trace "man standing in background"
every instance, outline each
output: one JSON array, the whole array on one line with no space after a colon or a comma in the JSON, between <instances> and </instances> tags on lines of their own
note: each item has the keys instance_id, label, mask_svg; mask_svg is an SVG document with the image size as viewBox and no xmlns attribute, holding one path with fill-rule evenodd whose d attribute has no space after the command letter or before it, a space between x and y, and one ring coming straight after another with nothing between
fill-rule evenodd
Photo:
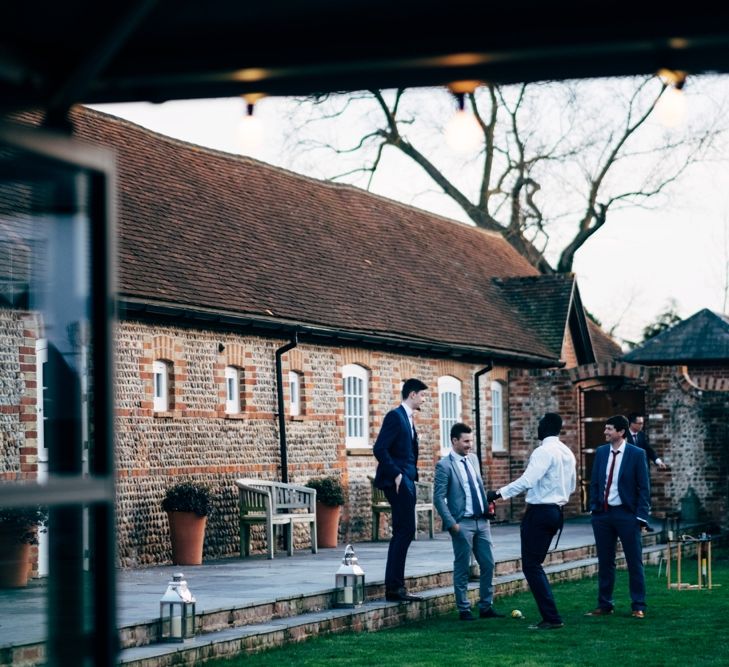
<instances>
[{"instance_id":1,"label":"man standing in background","mask_svg":"<svg viewBox=\"0 0 729 667\"><path fill-rule=\"evenodd\" d=\"M645 451L648 460L662 470L667 468L667 466L648 443L646 435L644 431L644 417L638 413L632 413L628 416L629 428L626 439L628 443L636 446Z\"/></svg>"}]
</instances>

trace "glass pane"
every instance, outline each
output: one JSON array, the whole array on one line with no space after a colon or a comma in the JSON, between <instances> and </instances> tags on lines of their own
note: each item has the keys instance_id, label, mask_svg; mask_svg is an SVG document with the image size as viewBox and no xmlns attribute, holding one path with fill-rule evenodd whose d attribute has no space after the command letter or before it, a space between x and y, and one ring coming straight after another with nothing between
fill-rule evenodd
<instances>
[{"instance_id":1,"label":"glass pane","mask_svg":"<svg viewBox=\"0 0 729 667\"><path fill-rule=\"evenodd\" d=\"M62 505L47 506L47 532L38 532L46 514L38 515L36 503L23 510L5 506L0 489L0 513L17 517L25 532L10 538L3 532L2 540L27 549L29 541L39 543L20 557L22 586L28 573L35 581L32 587L3 591L3 603L14 610L0 623L0 646L48 642L47 653L58 664L84 664L80 655L92 655L92 638L98 638L97 649L115 628L114 619L108 619L112 605L101 607L94 603L114 596L113 563L96 555L100 535L113 538L114 519L111 493L107 502L84 506L81 499L88 488L86 478L105 468L112 477L111 452L103 419L109 419L111 385L105 354L110 338L96 338L107 330L109 306L106 290L106 260L103 240L106 227L103 180L96 171L5 145L0 146L0 329L2 362L0 366L1 405L17 410L18 420L4 420L5 429L0 442L0 468L8 486L21 479L39 498L62 477L75 483L69 486ZM66 140L46 142L37 137L34 145L61 153ZM100 528L96 518L105 513L108 523ZM98 595L98 583L109 591L105 598ZM92 317L96 307L104 312L103 318Z\"/></svg>"}]
</instances>

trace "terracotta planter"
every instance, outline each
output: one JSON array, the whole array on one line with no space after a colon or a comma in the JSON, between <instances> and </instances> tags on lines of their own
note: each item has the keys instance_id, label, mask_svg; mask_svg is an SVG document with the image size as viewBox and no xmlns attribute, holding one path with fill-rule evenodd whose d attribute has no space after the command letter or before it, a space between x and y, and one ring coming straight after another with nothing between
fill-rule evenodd
<instances>
[{"instance_id":1,"label":"terracotta planter","mask_svg":"<svg viewBox=\"0 0 729 667\"><path fill-rule=\"evenodd\" d=\"M207 517L200 517L193 512L176 512L167 512L170 526L170 532L172 548L172 560L175 565L202 565L203 547Z\"/></svg>"},{"instance_id":2,"label":"terracotta planter","mask_svg":"<svg viewBox=\"0 0 729 667\"><path fill-rule=\"evenodd\" d=\"M332 547L337 547L339 521L341 510L341 506L331 506L325 505L317 501L316 506L317 544L319 548Z\"/></svg>"},{"instance_id":3,"label":"terracotta planter","mask_svg":"<svg viewBox=\"0 0 729 667\"><path fill-rule=\"evenodd\" d=\"M16 531L9 531L0 529L0 588L18 588L27 586L31 566L30 557L30 544L20 542Z\"/></svg>"}]
</instances>

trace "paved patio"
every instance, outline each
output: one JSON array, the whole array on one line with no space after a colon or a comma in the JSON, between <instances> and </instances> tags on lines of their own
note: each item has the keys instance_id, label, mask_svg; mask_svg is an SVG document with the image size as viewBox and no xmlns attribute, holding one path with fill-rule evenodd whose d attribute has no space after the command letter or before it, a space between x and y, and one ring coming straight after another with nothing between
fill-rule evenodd
<instances>
[{"instance_id":1,"label":"paved patio","mask_svg":"<svg viewBox=\"0 0 729 667\"><path fill-rule=\"evenodd\" d=\"M118 627L153 621L159 615L159 601L173 573L182 571L196 598L198 611L210 611L268 602L277 599L320 592L334 587L334 576L344 552L344 544L335 549L322 549L316 555L307 550L297 551L292 558L279 552L273 561L258 556L243 560L236 558L206 562L200 566L162 566L118 571ZM29 644L44 641L46 637L45 603L47 590L44 582L35 580L26 589L0 590L0 646ZM449 535L440 532L432 541L423 535L411 545L407 562L406 577L452 571L452 553ZM388 541L355 543L355 549L368 583L383 582ZM493 525L493 533L496 559L500 561L518 558L520 550L518 525ZM588 517L567 521L559 548L584 546L594 542Z\"/></svg>"}]
</instances>

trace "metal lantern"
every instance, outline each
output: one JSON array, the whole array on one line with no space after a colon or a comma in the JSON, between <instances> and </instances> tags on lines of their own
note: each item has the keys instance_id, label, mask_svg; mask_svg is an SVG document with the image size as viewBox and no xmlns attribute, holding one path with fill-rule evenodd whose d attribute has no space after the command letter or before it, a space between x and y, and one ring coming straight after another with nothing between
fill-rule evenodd
<instances>
[{"instance_id":1,"label":"metal lantern","mask_svg":"<svg viewBox=\"0 0 729 667\"><path fill-rule=\"evenodd\" d=\"M168 583L167 589L160 601L160 640L167 642L181 642L194 636L195 630L195 599L188 587L182 573L173 574L173 580Z\"/></svg>"},{"instance_id":2,"label":"metal lantern","mask_svg":"<svg viewBox=\"0 0 729 667\"><path fill-rule=\"evenodd\" d=\"M365 577L364 572L360 566L354 550L351 545L347 545L342 563L337 571L335 579L336 593L336 606L341 607L355 607L360 605L364 602L365 596Z\"/></svg>"}]
</instances>

